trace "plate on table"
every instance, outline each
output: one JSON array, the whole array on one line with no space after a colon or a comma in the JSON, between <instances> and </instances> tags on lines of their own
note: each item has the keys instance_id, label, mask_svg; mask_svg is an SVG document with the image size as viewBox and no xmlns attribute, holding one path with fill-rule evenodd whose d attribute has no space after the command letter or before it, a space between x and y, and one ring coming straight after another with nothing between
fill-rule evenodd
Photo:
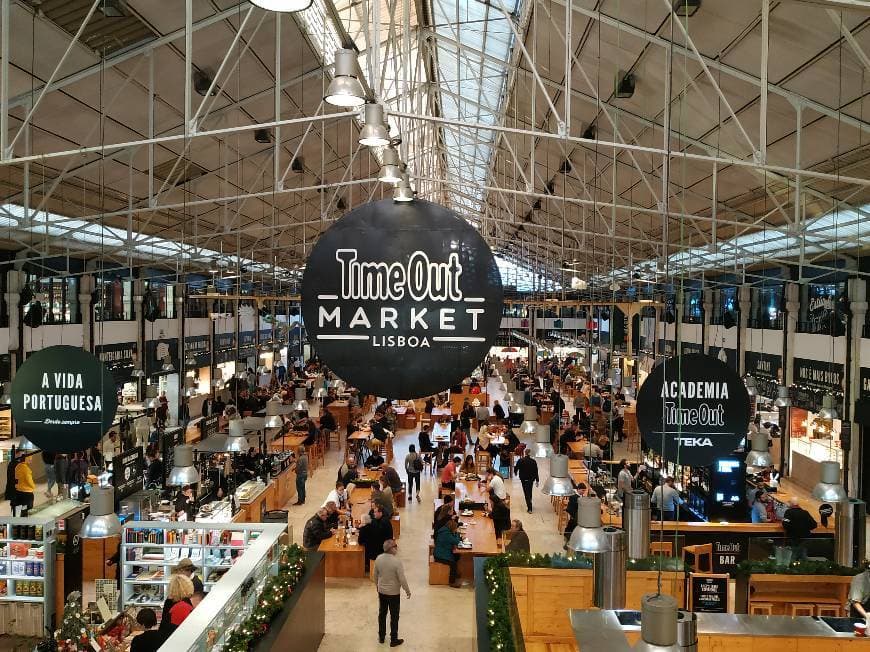
<instances>
[{"instance_id":1,"label":"plate on table","mask_svg":"<svg viewBox=\"0 0 870 652\"><path fill-rule=\"evenodd\" d=\"M473 516L473 511L466 509L467 510L463 510L460 515L465 517L469 517Z\"/></svg>"}]
</instances>

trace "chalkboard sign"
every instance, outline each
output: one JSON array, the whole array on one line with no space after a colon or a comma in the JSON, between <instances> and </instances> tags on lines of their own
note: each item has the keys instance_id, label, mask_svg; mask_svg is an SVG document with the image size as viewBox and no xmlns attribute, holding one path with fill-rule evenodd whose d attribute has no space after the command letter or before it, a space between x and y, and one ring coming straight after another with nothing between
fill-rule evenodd
<instances>
[{"instance_id":1,"label":"chalkboard sign","mask_svg":"<svg viewBox=\"0 0 870 652\"><path fill-rule=\"evenodd\" d=\"M201 440L204 440L218 433L219 425L219 415L216 414L202 418L199 423L201 431Z\"/></svg>"},{"instance_id":2,"label":"chalkboard sign","mask_svg":"<svg viewBox=\"0 0 870 652\"><path fill-rule=\"evenodd\" d=\"M728 589L729 575L725 574L700 574L690 573L690 606L692 612L717 613L728 613Z\"/></svg>"},{"instance_id":3,"label":"chalkboard sign","mask_svg":"<svg viewBox=\"0 0 870 652\"><path fill-rule=\"evenodd\" d=\"M117 499L123 499L143 488L143 478L144 460L142 447L138 447L121 452L113 457L112 464L112 480Z\"/></svg>"},{"instance_id":4,"label":"chalkboard sign","mask_svg":"<svg viewBox=\"0 0 870 652\"><path fill-rule=\"evenodd\" d=\"M175 446L185 443L184 430L181 428L172 428L164 431L161 437L161 448L164 467L164 487L168 479L168 476L174 464L174 450Z\"/></svg>"}]
</instances>

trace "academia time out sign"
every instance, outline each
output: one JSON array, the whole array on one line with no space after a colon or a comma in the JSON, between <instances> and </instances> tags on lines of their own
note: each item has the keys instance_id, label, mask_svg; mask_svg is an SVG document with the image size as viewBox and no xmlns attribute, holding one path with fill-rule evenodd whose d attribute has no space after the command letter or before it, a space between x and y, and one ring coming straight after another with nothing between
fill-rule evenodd
<instances>
[{"instance_id":1,"label":"academia time out sign","mask_svg":"<svg viewBox=\"0 0 870 652\"><path fill-rule=\"evenodd\" d=\"M637 401L637 421L646 445L659 453L668 461L693 466L706 466L712 464L715 458L730 454L737 448L747 432L750 413L750 403L745 384L732 368L715 357L701 354L690 354L667 360L655 367L640 388Z\"/></svg>"},{"instance_id":2,"label":"academia time out sign","mask_svg":"<svg viewBox=\"0 0 870 652\"><path fill-rule=\"evenodd\" d=\"M309 338L324 362L342 379L364 392L392 398L415 398L430 395L462 381L486 355L500 325L503 293L499 271L490 248L476 230L448 209L422 200L402 204L386 200L360 206L336 222L318 241L307 260L302 285L302 314Z\"/></svg>"},{"instance_id":3,"label":"academia time out sign","mask_svg":"<svg viewBox=\"0 0 870 652\"><path fill-rule=\"evenodd\" d=\"M117 411L117 395L113 377L98 358L83 349L70 346L52 346L30 355L18 371L12 383L12 412L18 434L26 437L41 449L49 452L68 453L80 451L97 444L110 427Z\"/></svg>"}]
</instances>

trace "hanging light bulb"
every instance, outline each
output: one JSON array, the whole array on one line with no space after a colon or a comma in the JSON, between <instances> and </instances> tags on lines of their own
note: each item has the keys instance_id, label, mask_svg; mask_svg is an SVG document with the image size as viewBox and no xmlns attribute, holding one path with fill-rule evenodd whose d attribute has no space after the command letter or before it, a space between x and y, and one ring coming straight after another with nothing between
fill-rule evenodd
<instances>
[{"instance_id":1,"label":"hanging light bulb","mask_svg":"<svg viewBox=\"0 0 870 652\"><path fill-rule=\"evenodd\" d=\"M388 130L385 123L384 112L384 108L382 104L374 102L372 103L366 103L364 107L364 125L360 132L359 144L372 147L386 146L390 142Z\"/></svg>"},{"instance_id":2,"label":"hanging light bulb","mask_svg":"<svg viewBox=\"0 0 870 652\"><path fill-rule=\"evenodd\" d=\"M748 395L751 397L757 396L757 383L754 377L750 375L746 375L744 378L744 382Z\"/></svg>"},{"instance_id":3,"label":"hanging light bulb","mask_svg":"<svg viewBox=\"0 0 870 652\"><path fill-rule=\"evenodd\" d=\"M822 407L818 414L819 418L826 420L833 420L839 418L838 412L834 404L834 400L832 395L828 394L822 397Z\"/></svg>"},{"instance_id":4,"label":"hanging light bulb","mask_svg":"<svg viewBox=\"0 0 870 652\"><path fill-rule=\"evenodd\" d=\"M407 172L403 172L401 180L394 189L393 194L393 198L395 202L410 202L414 200L414 192L411 186Z\"/></svg>"},{"instance_id":5,"label":"hanging light bulb","mask_svg":"<svg viewBox=\"0 0 870 652\"><path fill-rule=\"evenodd\" d=\"M329 85L324 99L327 103L338 107L353 108L361 106L365 103L365 93L361 83L357 76L357 70L356 53L351 49L342 48L335 51L335 59L334 76Z\"/></svg>"},{"instance_id":6,"label":"hanging light bulb","mask_svg":"<svg viewBox=\"0 0 870 652\"><path fill-rule=\"evenodd\" d=\"M397 183L401 181L401 170L399 166L399 156L397 151L391 147L383 149L382 156L382 165L379 176L380 181L386 183Z\"/></svg>"},{"instance_id":7,"label":"hanging light bulb","mask_svg":"<svg viewBox=\"0 0 870 652\"><path fill-rule=\"evenodd\" d=\"M308 9L311 5L313 0L251 0L252 4L265 10L279 12L296 12Z\"/></svg>"},{"instance_id":8,"label":"hanging light bulb","mask_svg":"<svg viewBox=\"0 0 870 652\"><path fill-rule=\"evenodd\" d=\"M191 446L186 444L182 444L175 447L173 457L174 465L169 474L167 481L167 486L176 486L199 483L200 477L198 472L193 463L193 450Z\"/></svg>"},{"instance_id":9,"label":"hanging light bulb","mask_svg":"<svg viewBox=\"0 0 870 652\"><path fill-rule=\"evenodd\" d=\"M174 372L175 369L170 356L167 356L164 360L162 366L162 371L168 373Z\"/></svg>"},{"instance_id":10,"label":"hanging light bulb","mask_svg":"<svg viewBox=\"0 0 870 652\"><path fill-rule=\"evenodd\" d=\"M719 349L717 356L717 358L722 362L727 364L728 360L727 354L724 347L723 347Z\"/></svg>"}]
</instances>

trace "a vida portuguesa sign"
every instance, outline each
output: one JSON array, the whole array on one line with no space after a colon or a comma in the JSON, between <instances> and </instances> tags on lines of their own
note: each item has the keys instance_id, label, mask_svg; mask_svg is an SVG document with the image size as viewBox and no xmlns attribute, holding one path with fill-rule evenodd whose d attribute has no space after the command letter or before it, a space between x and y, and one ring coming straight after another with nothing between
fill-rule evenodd
<instances>
[{"instance_id":1,"label":"a vida portuguesa sign","mask_svg":"<svg viewBox=\"0 0 870 652\"><path fill-rule=\"evenodd\" d=\"M117 395L113 377L98 358L83 349L63 345L50 347L31 354L17 372L12 384L12 412L18 434L26 437L42 450L51 452L68 453L84 450L98 443L111 426L117 410Z\"/></svg>"},{"instance_id":2,"label":"a vida portuguesa sign","mask_svg":"<svg viewBox=\"0 0 870 652\"><path fill-rule=\"evenodd\" d=\"M428 396L462 381L486 355L498 332L502 309L503 289L496 262L487 244L473 227L446 208L420 200L404 204L386 200L360 206L336 222L318 241L307 260L302 286L302 313L309 339L327 366L360 391L393 398L415 398Z\"/></svg>"},{"instance_id":3,"label":"a vida portuguesa sign","mask_svg":"<svg viewBox=\"0 0 870 652\"><path fill-rule=\"evenodd\" d=\"M638 425L647 446L661 454L667 461L693 466L706 466L712 464L714 460L735 450L747 433L750 411L749 397L744 383L732 368L714 357L700 354L690 354L667 360L655 367L640 388L637 403L637 415Z\"/></svg>"}]
</instances>

